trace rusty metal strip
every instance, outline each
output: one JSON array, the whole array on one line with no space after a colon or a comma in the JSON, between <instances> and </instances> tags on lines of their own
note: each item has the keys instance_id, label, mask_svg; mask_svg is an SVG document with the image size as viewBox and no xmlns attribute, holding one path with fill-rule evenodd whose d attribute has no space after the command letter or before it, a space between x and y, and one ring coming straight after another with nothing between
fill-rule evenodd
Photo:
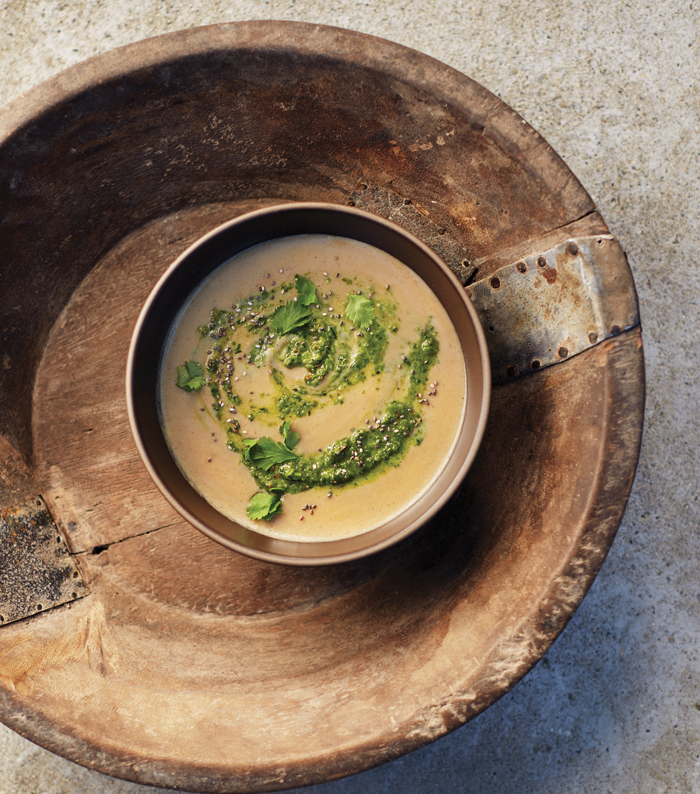
<instances>
[{"instance_id":1,"label":"rusty metal strip","mask_svg":"<svg viewBox=\"0 0 700 794\"><path fill-rule=\"evenodd\" d=\"M27 504L0 510L0 626L35 614L85 596L88 591L60 532L41 497L37 497Z\"/></svg>"},{"instance_id":2,"label":"rusty metal strip","mask_svg":"<svg viewBox=\"0 0 700 794\"><path fill-rule=\"evenodd\" d=\"M488 278L470 285L467 289L484 327L490 352L493 384L502 383L532 371L559 363L605 340L639 324L638 305L633 280L624 252L613 236L604 235L571 239L547 251L532 254L501 268Z\"/></svg>"}]
</instances>

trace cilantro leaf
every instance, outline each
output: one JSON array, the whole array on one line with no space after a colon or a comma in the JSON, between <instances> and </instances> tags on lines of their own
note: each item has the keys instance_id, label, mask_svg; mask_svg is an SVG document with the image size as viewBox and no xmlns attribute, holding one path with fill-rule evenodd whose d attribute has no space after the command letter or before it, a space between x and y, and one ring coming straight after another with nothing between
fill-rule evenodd
<instances>
[{"instance_id":1,"label":"cilantro leaf","mask_svg":"<svg viewBox=\"0 0 700 794\"><path fill-rule=\"evenodd\" d=\"M244 456L244 460L251 460L250 455L250 449L258 443L258 439L243 439L243 443L245 447Z\"/></svg>"},{"instance_id":2,"label":"cilantro leaf","mask_svg":"<svg viewBox=\"0 0 700 794\"><path fill-rule=\"evenodd\" d=\"M262 437L251 444L249 439L245 441L246 447L244 458L250 461L263 470L267 471L276 464L296 460L298 456L290 450L283 444L279 443L268 437Z\"/></svg>"},{"instance_id":3,"label":"cilantro leaf","mask_svg":"<svg viewBox=\"0 0 700 794\"><path fill-rule=\"evenodd\" d=\"M299 442L300 438L300 434L291 430L290 421L286 420L279 428L279 430L284 439L284 443L289 450L293 450Z\"/></svg>"},{"instance_id":4,"label":"cilantro leaf","mask_svg":"<svg viewBox=\"0 0 700 794\"><path fill-rule=\"evenodd\" d=\"M177 378L176 385L181 388L187 391L197 391L205 385L205 381L203 368L199 363L189 360L182 366L177 366Z\"/></svg>"},{"instance_id":5,"label":"cilantro leaf","mask_svg":"<svg viewBox=\"0 0 700 794\"><path fill-rule=\"evenodd\" d=\"M371 300L361 295L353 294L348 295L348 302L345 308L345 314L356 327L361 327L365 328L370 325L374 318L374 306Z\"/></svg>"},{"instance_id":6,"label":"cilantro leaf","mask_svg":"<svg viewBox=\"0 0 700 794\"><path fill-rule=\"evenodd\" d=\"M303 276L296 274L295 286L299 296L299 300L305 307L318 302L315 290L315 285L309 280Z\"/></svg>"},{"instance_id":7,"label":"cilantro leaf","mask_svg":"<svg viewBox=\"0 0 700 794\"><path fill-rule=\"evenodd\" d=\"M269 493L259 492L252 497L247 507L247 516L253 520L269 520L282 512L282 506L279 493Z\"/></svg>"},{"instance_id":8,"label":"cilantro leaf","mask_svg":"<svg viewBox=\"0 0 700 794\"><path fill-rule=\"evenodd\" d=\"M282 305L277 307L270 317L269 324L281 335L286 334L308 323L311 318L311 311L298 301L289 301Z\"/></svg>"}]
</instances>

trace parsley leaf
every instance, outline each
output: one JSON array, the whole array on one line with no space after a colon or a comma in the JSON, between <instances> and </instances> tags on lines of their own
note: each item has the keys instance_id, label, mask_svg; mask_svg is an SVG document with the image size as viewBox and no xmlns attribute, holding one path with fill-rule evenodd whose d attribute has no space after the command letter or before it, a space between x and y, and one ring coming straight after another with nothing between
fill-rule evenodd
<instances>
[{"instance_id":1,"label":"parsley leaf","mask_svg":"<svg viewBox=\"0 0 700 794\"><path fill-rule=\"evenodd\" d=\"M243 443L247 446L243 457L265 471L267 471L276 464L296 460L298 456L284 445L268 437L263 437L254 441L251 439L246 439Z\"/></svg>"},{"instance_id":2,"label":"parsley leaf","mask_svg":"<svg viewBox=\"0 0 700 794\"><path fill-rule=\"evenodd\" d=\"M314 284L306 278L297 274L295 282L295 286L299 296L299 300L305 307L318 302L316 295Z\"/></svg>"},{"instance_id":3,"label":"parsley leaf","mask_svg":"<svg viewBox=\"0 0 700 794\"><path fill-rule=\"evenodd\" d=\"M269 520L282 512L282 506L279 493L269 493L259 492L252 497L247 507L247 516L253 520Z\"/></svg>"},{"instance_id":4,"label":"parsley leaf","mask_svg":"<svg viewBox=\"0 0 700 794\"><path fill-rule=\"evenodd\" d=\"M352 293L348 297L348 302L345 308L345 314L356 327L361 327L365 328L370 325L374 318L374 306L371 300L363 296Z\"/></svg>"},{"instance_id":5,"label":"parsley leaf","mask_svg":"<svg viewBox=\"0 0 700 794\"><path fill-rule=\"evenodd\" d=\"M205 385L205 380L202 366L196 362L188 360L183 366L177 366L177 378L176 385L181 388L187 391L197 391Z\"/></svg>"},{"instance_id":6,"label":"parsley leaf","mask_svg":"<svg viewBox=\"0 0 700 794\"><path fill-rule=\"evenodd\" d=\"M284 439L284 443L289 450L293 450L299 442L300 438L300 434L291 430L290 421L286 420L279 428L279 430Z\"/></svg>"},{"instance_id":7,"label":"parsley leaf","mask_svg":"<svg viewBox=\"0 0 700 794\"><path fill-rule=\"evenodd\" d=\"M289 301L282 305L277 307L269 319L269 323L280 335L284 335L308 323L311 318L311 310L304 306L298 301Z\"/></svg>"}]
</instances>

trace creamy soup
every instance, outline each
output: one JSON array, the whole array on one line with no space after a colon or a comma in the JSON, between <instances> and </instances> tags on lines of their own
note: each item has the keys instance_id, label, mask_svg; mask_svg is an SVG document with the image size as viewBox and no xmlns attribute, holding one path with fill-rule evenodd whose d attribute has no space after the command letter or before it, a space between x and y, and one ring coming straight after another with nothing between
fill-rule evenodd
<instances>
[{"instance_id":1,"label":"creamy soup","mask_svg":"<svg viewBox=\"0 0 700 794\"><path fill-rule=\"evenodd\" d=\"M387 253L351 239L304 234L265 243L241 253L221 266L193 293L173 324L165 349L160 378L160 413L166 440L181 471L196 490L222 514L263 534L290 540L321 541L357 535L377 527L412 504L439 475L454 446L463 421L466 395L465 367L456 332L439 301L418 275Z\"/></svg>"}]
</instances>

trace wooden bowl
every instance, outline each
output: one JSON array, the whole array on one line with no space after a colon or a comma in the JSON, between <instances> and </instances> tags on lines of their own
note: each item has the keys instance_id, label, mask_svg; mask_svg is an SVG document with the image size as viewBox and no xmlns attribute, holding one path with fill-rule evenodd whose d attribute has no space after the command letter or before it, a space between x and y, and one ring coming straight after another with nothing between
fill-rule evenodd
<instances>
[{"instance_id":1,"label":"wooden bowl","mask_svg":"<svg viewBox=\"0 0 700 794\"><path fill-rule=\"evenodd\" d=\"M465 723L514 686L550 646L581 602L614 539L634 476L642 430L644 374L639 320L612 324L587 349L494 385L485 438L459 493L418 532L384 551L347 563L310 567L277 565L232 552L191 527L163 498L143 467L129 427L123 381L130 339L143 303L170 263L208 230L245 212L284 202L351 204L395 221L433 249L461 279L488 285L502 268L535 260L582 237L611 252L601 267L604 300L622 297L634 305L634 287L626 260L588 194L554 151L519 115L471 79L415 51L362 34L305 24L255 22L184 31L138 43L82 63L19 97L0 111L0 227L2 282L0 293L0 501L4 510L43 495L90 592L88 596L0 627L0 720L30 739L80 764L141 783L207 792L264 791L316 783L360 771L418 748ZM552 267L541 267L549 285L565 286Z\"/></svg>"},{"instance_id":2,"label":"wooden bowl","mask_svg":"<svg viewBox=\"0 0 700 794\"><path fill-rule=\"evenodd\" d=\"M271 207L247 214L216 228L194 244L172 264L152 291L137 322L131 344L127 366L127 407L137 446L152 479L171 504L184 518L211 538L229 548L269 562L310 565L346 562L380 550L404 539L435 515L455 492L474 459L486 425L490 392L490 369L485 337L474 307L454 274L424 243L394 223L354 208L314 202ZM233 256L266 241L303 234L317 234L351 238L383 250L399 260L419 276L439 298L458 334L467 380L466 408L453 450L439 475L418 499L389 520L368 532L336 540L318 541L283 540L257 532L220 514L194 487L182 473L168 447L158 415L159 382L162 354L171 328L183 306L205 278Z\"/></svg>"}]
</instances>

